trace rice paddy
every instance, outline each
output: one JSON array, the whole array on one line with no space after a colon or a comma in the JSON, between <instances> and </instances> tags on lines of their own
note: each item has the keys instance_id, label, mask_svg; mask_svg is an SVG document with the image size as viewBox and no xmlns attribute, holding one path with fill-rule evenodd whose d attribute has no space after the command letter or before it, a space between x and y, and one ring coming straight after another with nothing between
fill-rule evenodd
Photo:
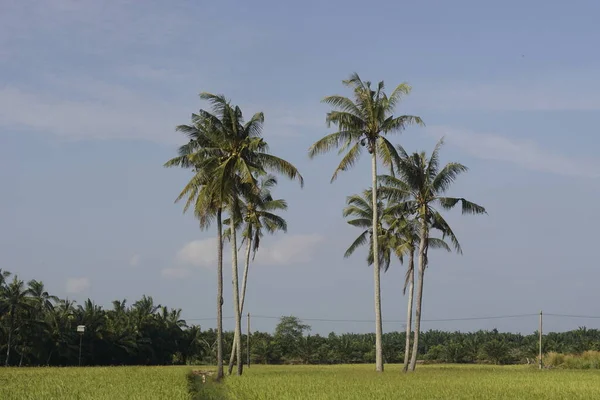
<instances>
[{"instance_id":1,"label":"rice paddy","mask_svg":"<svg viewBox=\"0 0 600 400\"><path fill-rule=\"evenodd\" d=\"M99 368L0 368L0 399L7 400L20 399L62 399L67 400L108 399L112 400L129 399L214 399L248 400L361 399L584 399L600 398L600 370L573 370L561 369L539 370L533 367L519 366L443 365L420 366L415 374L401 374L399 365L386 365L386 373L380 374L374 373L372 365L302 366L261 366L257 365L245 370L243 377L228 376L222 383L202 383L200 378L195 378L195 385L190 385L188 378L192 369L207 369L187 367L121 367Z\"/></svg>"}]
</instances>

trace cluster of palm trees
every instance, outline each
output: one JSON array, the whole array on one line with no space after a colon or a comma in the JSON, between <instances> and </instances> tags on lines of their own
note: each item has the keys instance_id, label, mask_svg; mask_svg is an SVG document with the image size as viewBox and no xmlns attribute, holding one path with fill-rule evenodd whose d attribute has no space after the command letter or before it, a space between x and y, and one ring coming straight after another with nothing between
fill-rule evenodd
<instances>
[{"instance_id":1,"label":"cluster of palm trees","mask_svg":"<svg viewBox=\"0 0 600 400\"><path fill-rule=\"evenodd\" d=\"M217 378L223 378L223 346L222 323L223 288L223 241L229 239L232 255L232 278L235 325L234 340L229 368L230 374L237 360L237 374L241 375L243 371L241 322L251 253L256 254L263 234L287 229L286 221L275 213L288 207L284 200L273 198L271 191L277 183L274 172L299 181L303 186L303 179L295 166L285 160L270 154L268 144L262 136L264 113L257 113L245 122L241 109L221 95L201 93L200 97L211 104L211 111L202 110L192 115L191 124L178 126L177 130L186 135L190 141L179 148L179 155L165 163L167 167L177 166L193 170L193 175L176 200L186 199L184 211L192 208L201 228L208 228L216 218L217 232ZM242 234L242 241L246 241L245 264L241 293L239 288L238 253L238 234Z\"/></svg>"},{"instance_id":2,"label":"cluster of palm trees","mask_svg":"<svg viewBox=\"0 0 600 400\"><path fill-rule=\"evenodd\" d=\"M362 194L348 197L344 217L350 217L349 224L364 230L344 254L350 256L360 245L369 244L367 261L374 269L376 332L376 370L382 372L384 368L383 361L380 271L389 268L393 254L402 262L408 256L408 263L404 291L409 290L405 360L403 369L414 371L416 366L422 307L424 274L428 263L428 248L441 248L451 251L444 239L449 239L456 251L461 252L460 244L446 221L435 207L447 210L461 204L463 214L485 214L485 208L462 198L444 196L459 174L467 171L466 167L458 163L449 163L442 167L439 161L439 151L443 141L439 142L429 158L425 153L407 153L402 146L394 146L387 140L386 135L400 132L410 125L424 125L420 117L408 115L394 116L393 112L403 96L410 93L411 87L404 83L397 86L389 96L385 92L384 81L379 82L376 88L372 88L370 82L363 81L356 73L342 83L353 89L353 98L335 95L326 97L323 101L334 108L327 115L327 124L337 126L337 131L324 137L312 145L309 150L310 158L337 148L340 154L345 153L331 180L333 182L340 171L346 171L356 163L364 146L371 156L372 179L371 187ZM411 356L410 347L415 267L413 262L418 251L418 278L414 336ZM379 176L377 170L379 160L389 169L389 174ZM441 234L441 238L430 237L435 230Z\"/></svg>"},{"instance_id":3,"label":"cluster of palm trees","mask_svg":"<svg viewBox=\"0 0 600 400\"><path fill-rule=\"evenodd\" d=\"M200 328L196 326L188 327L181 317L181 310L155 304L152 297L145 296L128 306L125 300L114 300L111 309L106 310L89 299L77 306L72 300L58 298L47 291L43 282L34 279L26 283L17 276L0 269L0 359L4 366L77 365L80 357L80 338L76 330L78 324L86 327L82 342L82 365L107 365L142 364L149 365L183 363L197 358L205 352L200 337Z\"/></svg>"},{"instance_id":4,"label":"cluster of palm trees","mask_svg":"<svg viewBox=\"0 0 600 400\"><path fill-rule=\"evenodd\" d=\"M450 250L446 238L459 253L461 248L450 227L436 208L449 209L461 203L463 213L484 214L484 208L464 199L444 196L455 178L468 169L457 162L440 167L439 159L440 142L429 158L423 153L408 154L401 146L395 146L386 138L387 134L400 132L411 124L424 125L420 117L405 115L396 117L392 114L403 96L410 94L411 86L402 83L388 96L382 81L374 88L354 73L344 84L353 89L353 99L342 96L328 96L323 101L334 108L327 115L327 126L335 125L338 131L322 138L309 148L310 158L337 148L344 155L332 178L333 183L339 172L349 170L357 161L365 148L371 156L372 186L361 195L350 196L343 215L353 217L348 223L364 230L346 253L347 257L361 245L369 243L368 264L373 265L375 290L376 340L376 371L383 371L382 327L380 283L381 270L389 267L393 255L402 261L408 256L408 265L404 289L409 291L408 317L411 321L414 289L414 259L418 256L418 275L415 329L410 366L408 362L412 324L408 323L404 370L415 369L419 336L424 273L427 266L427 255L429 247ZM291 163L268 153L268 145L261 134L265 115L258 113L245 123L242 111L221 95L202 93L199 97L210 102L212 111L201 110L192 116L191 124L177 127L190 140L179 148L179 154L164 165L168 167L178 166L192 170L193 175L176 200L186 199L184 210L192 209L202 228L208 228L216 219L217 231L217 378L223 377L222 330L223 278L223 241L229 240L232 253L232 277L235 324L234 343L230 359L229 374L237 359L237 374L242 375L241 322L251 252L256 253L263 232L286 231L286 222L274 212L287 209L285 201L273 199L271 191L277 182L273 172L303 182L303 178ZM238 232L246 243L245 264L241 293L238 275ZM388 175L377 175L378 161L390 170ZM441 238L430 236L439 231Z\"/></svg>"}]
</instances>

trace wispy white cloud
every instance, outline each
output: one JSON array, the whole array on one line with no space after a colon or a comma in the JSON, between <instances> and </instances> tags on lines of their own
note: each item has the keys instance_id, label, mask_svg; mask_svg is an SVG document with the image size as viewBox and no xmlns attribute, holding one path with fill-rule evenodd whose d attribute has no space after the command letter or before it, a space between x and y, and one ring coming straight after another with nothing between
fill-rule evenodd
<instances>
[{"instance_id":1,"label":"wispy white cloud","mask_svg":"<svg viewBox=\"0 0 600 400\"><path fill-rule=\"evenodd\" d=\"M596 71L570 71L566 70L533 76L526 81L517 80L477 83L467 81L450 83L440 82L434 85L426 85L418 88L411 96L411 102L416 102L420 107L436 109L461 110L514 111L553 111L566 110L595 111L600 110L600 81L595 79Z\"/></svg>"},{"instance_id":2,"label":"wispy white cloud","mask_svg":"<svg viewBox=\"0 0 600 400\"><path fill-rule=\"evenodd\" d=\"M210 268L210 269L214 268L217 262L217 256L216 252L217 246L217 242L216 238L210 238L206 239L201 239L190 242L183 246L178 252L176 256L176 260L179 264L198 267Z\"/></svg>"},{"instance_id":3,"label":"wispy white cloud","mask_svg":"<svg viewBox=\"0 0 600 400\"><path fill-rule=\"evenodd\" d=\"M485 133L477 133L466 130L440 126L426 127L428 134L437 137L445 136L447 144L457 147L471 155L481 159L508 162L530 170L545 172L566 176L574 176L592 178L600 177L600 163L590 160L569 157L546 150L532 140L515 140L497 134Z\"/></svg>"},{"instance_id":4,"label":"wispy white cloud","mask_svg":"<svg viewBox=\"0 0 600 400\"><path fill-rule=\"evenodd\" d=\"M191 271L189 268L179 267L174 267L170 268L166 268L161 271L161 275L166 278L171 279L182 279L187 277L191 275Z\"/></svg>"},{"instance_id":5,"label":"wispy white cloud","mask_svg":"<svg viewBox=\"0 0 600 400\"><path fill-rule=\"evenodd\" d=\"M191 93L179 102L170 102L126 86L85 78L48 76L44 81L52 90L41 91L29 89L14 85L0 86L0 127L20 129L52 134L59 137L70 139L138 139L169 143L182 143L183 136L175 132L175 126L188 122L192 111L198 108L209 108L208 104L200 102L195 93ZM261 107L242 104L245 114L250 115L253 109L267 111L265 130L269 136L296 136L308 129L319 127L324 127L324 123L316 118L297 119L288 111L277 108ZM165 85L182 80L175 74L169 75L166 71L149 67L129 70L123 72L143 81L156 80Z\"/></svg>"},{"instance_id":6,"label":"wispy white cloud","mask_svg":"<svg viewBox=\"0 0 600 400\"><path fill-rule=\"evenodd\" d=\"M324 242L324 236L317 234L298 234L296 235L286 235L268 240L259 250L253 263L257 265L276 265L280 266L298 264L306 264L313 260L316 252ZM217 261L216 246L216 238L208 238L193 241L186 244L177 252L175 259L175 267L167 268L162 271L163 276L176 277L185 277L194 268L206 268L212 270L216 268ZM231 258L230 251L225 248L224 253L224 264L230 263Z\"/></svg>"},{"instance_id":7,"label":"wispy white cloud","mask_svg":"<svg viewBox=\"0 0 600 400\"><path fill-rule=\"evenodd\" d=\"M89 96L84 100L76 100L77 96L71 99L67 96L63 96L33 92L9 86L0 89L0 126L30 129L68 138L85 139L144 139L169 142L178 139L173 129L184 115L176 106L149 99L123 87L99 84L89 80L78 87L91 91L94 87L98 89L93 96ZM76 87L74 83L65 82L69 86Z\"/></svg>"},{"instance_id":8,"label":"wispy white cloud","mask_svg":"<svg viewBox=\"0 0 600 400\"><path fill-rule=\"evenodd\" d=\"M319 234L299 234L295 235L285 235L269 243L263 248L259 249L256 258L256 264L265 265L280 265L303 264L309 263L314 259L315 253L324 242L325 238Z\"/></svg>"},{"instance_id":9,"label":"wispy white cloud","mask_svg":"<svg viewBox=\"0 0 600 400\"><path fill-rule=\"evenodd\" d=\"M67 279L66 284L66 292L70 294L77 294L83 292L88 289L89 289L90 285L90 279L86 277L81 277L79 278L71 278Z\"/></svg>"},{"instance_id":10,"label":"wispy white cloud","mask_svg":"<svg viewBox=\"0 0 600 400\"><path fill-rule=\"evenodd\" d=\"M135 254L130 258L129 263L129 265L133 267L135 267L139 265L141 260L141 256L139 254Z\"/></svg>"}]
</instances>

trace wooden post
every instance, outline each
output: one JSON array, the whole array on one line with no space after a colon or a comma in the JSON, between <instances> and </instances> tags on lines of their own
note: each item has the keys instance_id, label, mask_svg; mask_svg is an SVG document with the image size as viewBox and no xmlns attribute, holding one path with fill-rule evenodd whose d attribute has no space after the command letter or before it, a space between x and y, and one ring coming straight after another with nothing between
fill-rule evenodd
<instances>
[{"instance_id":1,"label":"wooden post","mask_svg":"<svg viewBox=\"0 0 600 400\"><path fill-rule=\"evenodd\" d=\"M543 369L542 350L542 345L543 325L543 315L542 311L540 311L539 318L539 369Z\"/></svg>"},{"instance_id":2,"label":"wooden post","mask_svg":"<svg viewBox=\"0 0 600 400\"><path fill-rule=\"evenodd\" d=\"M247 366L250 367L250 313L248 313L247 316Z\"/></svg>"}]
</instances>

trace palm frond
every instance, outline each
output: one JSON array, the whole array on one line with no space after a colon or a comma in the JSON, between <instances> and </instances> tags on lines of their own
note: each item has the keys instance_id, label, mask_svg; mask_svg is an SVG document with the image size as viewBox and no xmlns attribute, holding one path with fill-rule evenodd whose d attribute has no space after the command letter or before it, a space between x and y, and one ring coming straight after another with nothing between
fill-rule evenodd
<instances>
[{"instance_id":1,"label":"palm frond","mask_svg":"<svg viewBox=\"0 0 600 400\"><path fill-rule=\"evenodd\" d=\"M333 96L328 96L323 99L322 102L338 109L341 111L349 113L354 115L360 118L361 117L361 113L360 109L356 106L352 100L344 96L332 95Z\"/></svg>"},{"instance_id":2,"label":"palm frond","mask_svg":"<svg viewBox=\"0 0 600 400\"><path fill-rule=\"evenodd\" d=\"M353 226L361 228L365 228L370 229L372 225L372 219L368 218L356 218L358 219L348 220L347 223Z\"/></svg>"},{"instance_id":3,"label":"palm frond","mask_svg":"<svg viewBox=\"0 0 600 400\"><path fill-rule=\"evenodd\" d=\"M461 204L461 208L462 214L487 214L485 208L481 206L462 198L442 197L437 198L437 199L442 208L449 210L453 208L459 201Z\"/></svg>"},{"instance_id":4,"label":"palm frond","mask_svg":"<svg viewBox=\"0 0 600 400\"><path fill-rule=\"evenodd\" d=\"M439 168L439 153L441 148L444 144L444 137L442 137L437 143L427 163L426 174L425 174L432 182L438 174Z\"/></svg>"},{"instance_id":5,"label":"palm frond","mask_svg":"<svg viewBox=\"0 0 600 400\"><path fill-rule=\"evenodd\" d=\"M350 246L346 251L343 258L347 258L351 256L358 247L362 246L369 241L368 238L369 232L364 230Z\"/></svg>"},{"instance_id":6,"label":"palm frond","mask_svg":"<svg viewBox=\"0 0 600 400\"><path fill-rule=\"evenodd\" d=\"M270 154L263 153L259 153L256 155L262 166L267 170L275 171L284 175L291 179L297 179L299 182L302 188L304 184L304 180L302 176L294 165L287 161L283 159Z\"/></svg>"},{"instance_id":7,"label":"palm frond","mask_svg":"<svg viewBox=\"0 0 600 400\"><path fill-rule=\"evenodd\" d=\"M430 224L433 229L439 230L442 234L442 239L449 238L454 248L457 253L462 254L462 249L458 240L449 225L445 220L440 213L434 210L430 210L429 213L431 220Z\"/></svg>"},{"instance_id":8,"label":"palm frond","mask_svg":"<svg viewBox=\"0 0 600 400\"><path fill-rule=\"evenodd\" d=\"M430 237L428 240L429 247L435 249L442 249L448 251L446 252L450 252L452 251L448 244L443 240L438 238Z\"/></svg>"},{"instance_id":9,"label":"palm frond","mask_svg":"<svg viewBox=\"0 0 600 400\"><path fill-rule=\"evenodd\" d=\"M439 172L432 181L431 186L434 192L435 193L440 194L446 192L454 181L455 181L458 175L469 170L467 167L459 163L447 163Z\"/></svg>"},{"instance_id":10,"label":"palm frond","mask_svg":"<svg viewBox=\"0 0 600 400\"><path fill-rule=\"evenodd\" d=\"M403 115L404 116L394 117L391 116L386 119L382 125L382 131L386 133L400 131L404 130L408 126L413 125L426 126L421 118L417 116Z\"/></svg>"},{"instance_id":11,"label":"palm frond","mask_svg":"<svg viewBox=\"0 0 600 400\"><path fill-rule=\"evenodd\" d=\"M397 151L391 142L389 142L384 136L379 136L377 141L378 153L382 160L384 165L389 167L391 176L395 176L394 170L394 166L398 164L400 160L400 157Z\"/></svg>"},{"instance_id":12,"label":"palm frond","mask_svg":"<svg viewBox=\"0 0 600 400\"><path fill-rule=\"evenodd\" d=\"M408 83L404 82L396 87L392 92L389 97L387 101L387 109L391 112L397 105L401 101L402 96L406 96L410 94L412 87Z\"/></svg>"},{"instance_id":13,"label":"palm frond","mask_svg":"<svg viewBox=\"0 0 600 400\"><path fill-rule=\"evenodd\" d=\"M332 177L330 182L333 182L337 177L338 173L342 171L346 171L355 165L360 156L362 147L360 143L356 143L347 153L343 158L338 166L335 171Z\"/></svg>"}]
</instances>

